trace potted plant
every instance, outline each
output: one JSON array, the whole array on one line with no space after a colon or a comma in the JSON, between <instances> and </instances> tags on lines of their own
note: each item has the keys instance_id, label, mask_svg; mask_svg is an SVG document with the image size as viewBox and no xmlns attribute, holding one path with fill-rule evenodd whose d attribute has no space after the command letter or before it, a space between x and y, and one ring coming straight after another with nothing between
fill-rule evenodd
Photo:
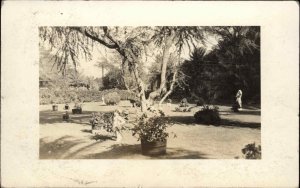
<instances>
[{"instance_id":1,"label":"potted plant","mask_svg":"<svg viewBox=\"0 0 300 188\"><path fill-rule=\"evenodd\" d=\"M69 105L70 104L66 103L64 108L65 110L69 110Z\"/></svg>"},{"instance_id":2,"label":"potted plant","mask_svg":"<svg viewBox=\"0 0 300 188\"><path fill-rule=\"evenodd\" d=\"M58 111L58 106L54 100L51 100L52 108L53 111Z\"/></svg>"},{"instance_id":3,"label":"potted plant","mask_svg":"<svg viewBox=\"0 0 300 188\"><path fill-rule=\"evenodd\" d=\"M82 104L76 103L75 104L73 110L72 108L72 113L75 114L82 114Z\"/></svg>"},{"instance_id":4,"label":"potted plant","mask_svg":"<svg viewBox=\"0 0 300 188\"><path fill-rule=\"evenodd\" d=\"M68 121L69 119L69 112L67 110L63 115L63 120L64 120Z\"/></svg>"},{"instance_id":5,"label":"potted plant","mask_svg":"<svg viewBox=\"0 0 300 188\"><path fill-rule=\"evenodd\" d=\"M150 108L148 112L143 114L139 115L137 122L132 130L133 132L133 136L137 135L138 137L138 141L141 141L141 146L143 156L144 155L159 155L166 154L167 139L169 135L169 134L166 130L167 127L169 122L164 113L160 110L153 109Z\"/></svg>"}]
</instances>

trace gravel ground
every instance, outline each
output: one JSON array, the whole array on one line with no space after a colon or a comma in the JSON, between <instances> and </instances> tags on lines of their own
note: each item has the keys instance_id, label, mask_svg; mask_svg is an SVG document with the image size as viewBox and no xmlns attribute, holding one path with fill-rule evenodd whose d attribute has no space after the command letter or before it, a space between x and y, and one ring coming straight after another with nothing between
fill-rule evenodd
<instances>
[{"instance_id":1,"label":"gravel ground","mask_svg":"<svg viewBox=\"0 0 300 188\"><path fill-rule=\"evenodd\" d=\"M199 124L195 124L193 116L198 107L193 108L191 112L174 112L175 104L170 107L164 106L162 107L168 116L174 121L174 125L168 128L168 131L176 134L177 138L169 137L167 145L167 154L159 157L151 157L141 155L140 143L136 138L132 136L130 131L123 131L123 139L120 143L110 138L113 136L106 133L100 136L96 136L91 133L91 128L89 121L92 112L101 111L111 111L115 109L129 109L131 118L135 115L138 109L132 108L128 101L123 101L117 106L105 106L101 103L85 103L83 106L83 114L75 115L70 114L71 120L67 122L62 121L63 105L58 106L59 111L51 112L51 105L40 105L40 159L232 159L236 157L242 158L241 150L246 144L254 142L260 144L261 140L260 117L260 109L244 109L239 113L232 113L229 106L219 106L222 120L221 126L210 126ZM74 105L70 104L71 108Z\"/></svg>"}]
</instances>

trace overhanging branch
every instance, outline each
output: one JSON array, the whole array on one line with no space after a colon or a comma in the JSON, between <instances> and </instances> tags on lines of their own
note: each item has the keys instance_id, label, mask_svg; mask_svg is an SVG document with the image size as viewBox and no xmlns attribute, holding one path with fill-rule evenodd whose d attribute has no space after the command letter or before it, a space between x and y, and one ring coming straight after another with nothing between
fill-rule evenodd
<instances>
[{"instance_id":1,"label":"overhanging branch","mask_svg":"<svg viewBox=\"0 0 300 188\"><path fill-rule=\"evenodd\" d=\"M71 29L75 30L86 36L91 39L98 42L103 45L107 47L108 48L113 49L117 49L118 47L118 45L116 43L110 44L99 38L89 33L87 30L80 27L71 27Z\"/></svg>"}]
</instances>

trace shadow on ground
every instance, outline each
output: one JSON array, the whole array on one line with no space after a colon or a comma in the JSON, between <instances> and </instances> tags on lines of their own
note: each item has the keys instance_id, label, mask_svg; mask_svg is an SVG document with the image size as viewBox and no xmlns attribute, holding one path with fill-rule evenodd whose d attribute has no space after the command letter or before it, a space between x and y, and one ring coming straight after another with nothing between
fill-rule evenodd
<instances>
[{"instance_id":1,"label":"shadow on ground","mask_svg":"<svg viewBox=\"0 0 300 188\"><path fill-rule=\"evenodd\" d=\"M133 156L140 156L141 154L141 145L139 144L132 145L122 144L116 144L109 147L109 151L99 152L101 153L92 154L85 156L82 158L97 159L112 159L131 158L136 158ZM167 148L167 154L158 156L145 156L145 159L207 159L206 155L203 153L197 151L193 151L180 148Z\"/></svg>"},{"instance_id":2,"label":"shadow on ground","mask_svg":"<svg viewBox=\"0 0 300 188\"><path fill-rule=\"evenodd\" d=\"M221 123L220 121L220 126L225 126L238 127L255 128L259 128L261 127L261 123L255 122L249 122L243 121L233 120L222 118ZM194 117L192 116L170 116L170 121L173 123L179 124L183 126L208 126L208 125L196 123Z\"/></svg>"},{"instance_id":3,"label":"shadow on ground","mask_svg":"<svg viewBox=\"0 0 300 188\"><path fill-rule=\"evenodd\" d=\"M87 143L83 141L85 140L75 139L71 136L64 136L60 138L50 142L46 141L47 138L40 139L39 152L39 158L42 159L69 159L74 158L78 154L89 149L90 148L107 140L111 140L113 138L109 137L101 136L97 137L91 136L90 139L98 140L97 141L87 145L85 145L76 150L72 152L70 152L71 148L84 143Z\"/></svg>"},{"instance_id":4,"label":"shadow on ground","mask_svg":"<svg viewBox=\"0 0 300 188\"><path fill-rule=\"evenodd\" d=\"M60 159L65 153L67 151L71 148L78 144L83 143L81 140L68 140L74 138L71 136L64 136L60 138L50 142L45 141L46 138L40 139L39 151L39 155L40 159Z\"/></svg>"},{"instance_id":5,"label":"shadow on ground","mask_svg":"<svg viewBox=\"0 0 300 188\"><path fill-rule=\"evenodd\" d=\"M257 129L261 128L261 123L253 122L243 122L235 120L226 119L222 119L220 124L223 126L239 127L252 128L257 128Z\"/></svg>"},{"instance_id":6,"label":"shadow on ground","mask_svg":"<svg viewBox=\"0 0 300 188\"><path fill-rule=\"evenodd\" d=\"M236 112L226 110L222 110L218 111L221 113L219 114L226 115L255 115L259 116L261 115L261 111L255 110L249 110L243 109L242 111Z\"/></svg>"},{"instance_id":7,"label":"shadow on ground","mask_svg":"<svg viewBox=\"0 0 300 188\"><path fill-rule=\"evenodd\" d=\"M61 123L65 122L82 124L86 125L90 125L89 120L91 119L92 115L92 113L97 113L97 111L83 111L83 113L81 114L75 114L69 113L69 115L70 119L68 121L64 121L63 118L63 114L66 112L60 111L55 111L47 110L45 111L40 111L40 116L39 120L40 124L48 124Z\"/></svg>"}]
</instances>

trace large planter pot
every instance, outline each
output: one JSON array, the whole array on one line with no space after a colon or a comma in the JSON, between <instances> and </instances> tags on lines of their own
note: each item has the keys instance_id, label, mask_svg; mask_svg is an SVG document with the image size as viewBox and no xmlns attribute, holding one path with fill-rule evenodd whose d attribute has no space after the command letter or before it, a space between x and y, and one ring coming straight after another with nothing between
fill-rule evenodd
<instances>
[{"instance_id":1,"label":"large planter pot","mask_svg":"<svg viewBox=\"0 0 300 188\"><path fill-rule=\"evenodd\" d=\"M75 114L82 114L82 108L74 108L76 109L72 109L72 113Z\"/></svg>"},{"instance_id":2,"label":"large planter pot","mask_svg":"<svg viewBox=\"0 0 300 188\"><path fill-rule=\"evenodd\" d=\"M163 141L159 141L149 142L147 140L143 140L142 138L141 143L141 147L143 156L144 155L151 155L149 156L161 155L166 154L166 150L167 140Z\"/></svg>"},{"instance_id":3,"label":"large planter pot","mask_svg":"<svg viewBox=\"0 0 300 188\"><path fill-rule=\"evenodd\" d=\"M52 110L54 111L58 111L58 105L52 105Z\"/></svg>"}]
</instances>

